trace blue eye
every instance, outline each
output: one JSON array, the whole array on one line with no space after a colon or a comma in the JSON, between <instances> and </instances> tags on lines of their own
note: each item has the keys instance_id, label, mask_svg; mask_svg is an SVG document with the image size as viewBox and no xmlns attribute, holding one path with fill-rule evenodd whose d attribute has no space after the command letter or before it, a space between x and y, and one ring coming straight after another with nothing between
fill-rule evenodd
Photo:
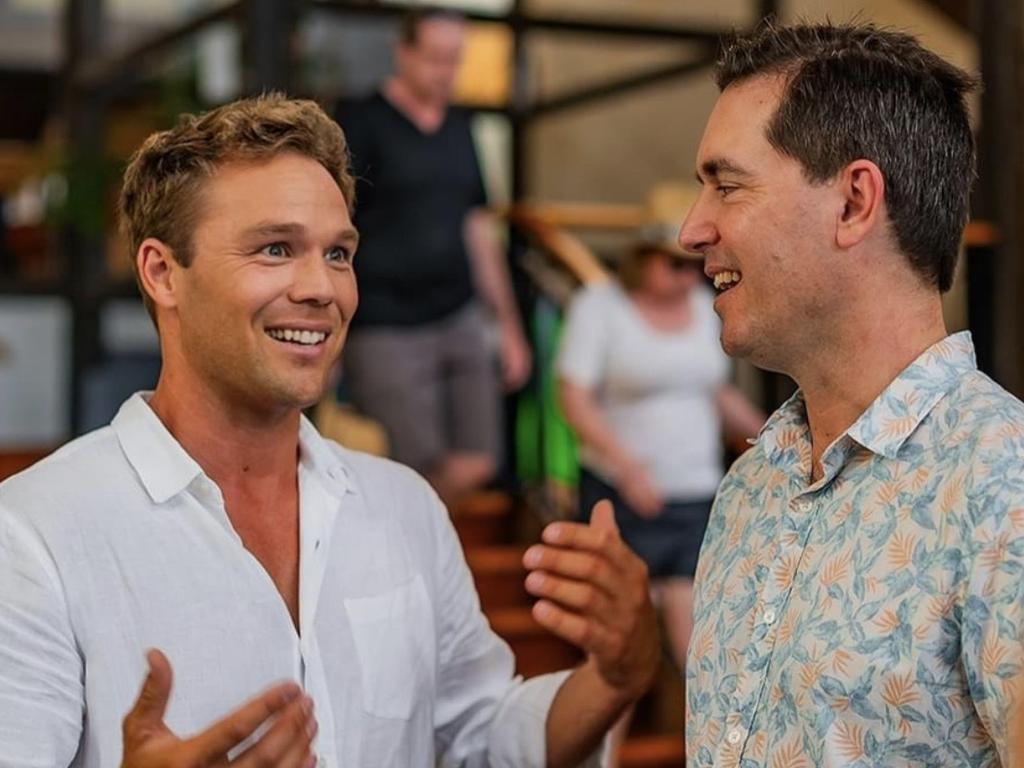
<instances>
[{"instance_id":1,"label":"blue eye","mask_svg":"<svg viewBox=\"0 0 1024 768\"><path fill-rule=\"evenodd\" d=\"M261 249L262 252L270 256L281 258L287 256L287 246L283 243L272 243Z\"/></svg>"},{"instance_id":2,"label":"blue eye","mask_svg":"<svg viewBox=\"0 0 1024 768\"><path fill-rule=\"evenodd\" d=\"M325 257L329 262L341 262L346 263L350 261L351 257L349 253L345 248L338 246L330 249L326 252Z\"/></svg>"}]
</instances>

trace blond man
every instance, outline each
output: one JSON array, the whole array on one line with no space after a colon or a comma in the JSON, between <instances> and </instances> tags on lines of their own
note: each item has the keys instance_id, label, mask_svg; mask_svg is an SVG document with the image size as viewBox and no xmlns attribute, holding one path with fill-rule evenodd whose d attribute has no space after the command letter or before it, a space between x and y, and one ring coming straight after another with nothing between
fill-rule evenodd
<instances>
[{"instance_id":1,"label":"blond man","mask_svg":"<svg viewBox=\"0 0 1024 768\"><path fill-rule=\"evenodd\" d=\"M39 465L0 486L0 766L280 766L570 765L595 754L604 730L650 681L657 655L643 567L621 543L607 509L598 510L592 527L565 524L549 530L531 555L540 623L587 650L587 661L575 671L523 681L513 676L514 658L485 621L447 514L425 481L399 465L344 449L321 438L300 411L318 400L358 302L353 261L359 236L351 224L352 189L344 134L315 104L272 96L230 104L150 137L127 169L120 207L142 294L159 330L163 367L155 391L130 397L110 426L76 440Z\"/></svg>"}]
</instances>

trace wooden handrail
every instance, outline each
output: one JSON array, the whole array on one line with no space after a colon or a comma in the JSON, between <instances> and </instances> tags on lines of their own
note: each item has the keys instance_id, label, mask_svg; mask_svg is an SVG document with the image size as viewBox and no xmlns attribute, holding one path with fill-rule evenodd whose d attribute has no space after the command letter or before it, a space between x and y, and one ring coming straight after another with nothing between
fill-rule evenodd
<instances>
[{"instance_id":1,"label":"wooden handrail","mask_svg":"<svg viewBox=\"0 0 1024 768\"><path fill-rule=\"evenodd\" d=\"M513 225L528 235L550 254L582 284L588 284L606 281L610 279L609 271L594 254L579 238L565 230L560 229L534 213L532 209L516 206L505 211L504 215Z\"/></svg>"}]
</instances>

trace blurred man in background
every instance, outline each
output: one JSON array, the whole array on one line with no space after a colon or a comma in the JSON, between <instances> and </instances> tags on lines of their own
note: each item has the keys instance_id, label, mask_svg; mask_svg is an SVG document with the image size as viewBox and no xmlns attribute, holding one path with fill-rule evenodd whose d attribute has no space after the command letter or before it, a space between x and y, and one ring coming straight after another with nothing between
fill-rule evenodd
<instances>
[{"instance_id":1,"label":"blurred man in background","mask_svg":"<svg viewBox=\"0 0 1024 768\"><path fill-rule=\"evenodd\" d=\"M347 391L358 409L385 425L393 458L422 472L449 505L490 480L502 458L501 382L486 335L489 309L499 328L501 371L507 391L522 387L530 373L531 359L512 291L504 255L495 238L495 221L485 212L486 196L471 133L468 113L449 104L465 41L465 20L451 11L420 8L404 19L395 49L395 75L367 100L340 108L338 117L350 142L359 203L354 221L364 239L360 263L361 310L354 323L342 366Z\"/></svg>"}]
</instances>

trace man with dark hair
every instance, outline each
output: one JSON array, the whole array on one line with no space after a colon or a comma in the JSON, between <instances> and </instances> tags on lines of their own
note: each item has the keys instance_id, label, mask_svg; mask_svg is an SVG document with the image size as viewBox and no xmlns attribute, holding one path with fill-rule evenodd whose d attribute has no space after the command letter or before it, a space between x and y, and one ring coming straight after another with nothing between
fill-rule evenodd
<instances>
[{"instance_id":1,"label":"man with dark hair","mask_svg":"<svg viewBox=\"0 0 1024 768\"><path fill-rule=\"evenodd\" d=\"M687 671L687 756L692 765L1009 765L1011 681L1020 666L1024 620L1024 512L1024 406L977 370L969 333L946 334L940 295L951 285L973 174L974 150L965 101L974 80L905 36L866 25L766 27L726 45L717 69L721 92L698 149L697 176L703 187L679 234L684 248L703 255L719 294L715 300L725 351L794 377L800 390L770 418L752 449L739 459L720 486L696 574L695 625Z\"/></svg>"},{"instance_id":2,"label":"man with dark hair","mask_svg":"<svg viewBox=\"0 0 1024 768\"><path fill-rule=\"evenodd\" d=\"M497 323L500 356L506 389L518 389L529 375L530 357L503 255L497 243L471 133L469 113L449 104L466 37L465 20L451 11L430 8L414 10L404 19L395 48L395 73L377 94L339 109L338 118L350 140L359 203L354 222L365 237L360 274L361 305L343 361L344 378L350 398L360 411L384 424L392 457L421 471L447 503L455 502L490 479L500 462L502 441L501 390L498 367L486 336L489 309Z\"/></svg>"},{"instance_id":3,"label":"man with dark hair","mask_svg":"<svg viewBox=\"0 0 1024 768\"><path fill-rule=\"evenodd\" d=\"M149 137L126 170L120 209L138 280L158 328L163 366L155 391L131 396L110 426L73 441L44 461L0 485L0 767L153 768L364 766L567 766L597 759L603 733L651 681L657 662L656 628L643 565L622 543L608 505L596 508L590 525L559 523L527 555L536 621L588 653L577 670L523 680L514 676L514 655L488 626L448 515L427 483L403 466L345 449L322 438L300 412L318 400L357 306L354 258L358 236L350 220L353 187L344 135L316 104L272 95L229 104Z\"/></svg>"}]
</instances>

